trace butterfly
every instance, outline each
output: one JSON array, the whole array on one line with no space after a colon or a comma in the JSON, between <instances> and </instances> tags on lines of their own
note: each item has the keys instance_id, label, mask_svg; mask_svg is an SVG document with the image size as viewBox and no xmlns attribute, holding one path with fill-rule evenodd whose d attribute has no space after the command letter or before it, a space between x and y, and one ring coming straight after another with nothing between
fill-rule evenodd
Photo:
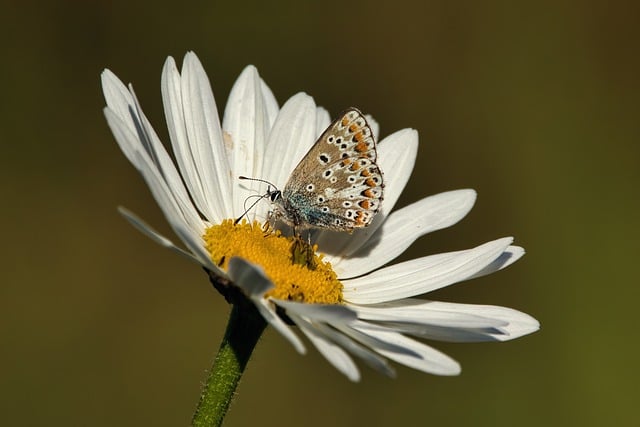
<instances>
[{"instance_id":1,"label":"butterfly","mask_svg":"<svg viewBox=\"0 0 640 427\"><path fill-rule=\"evenodd\" d=\"M382 173L377 164L376 144L371 128L362 113L357 108L349 108L340 115L322 134L292 172L282 191L269 189L266 195L271 201L274 207L272 214L273 219L280 219L292 227L295 235L296 229L307 228L315 228L349 232L369 225L380 208L383 197L384 186Z\"/></svg>"}]
</instances>

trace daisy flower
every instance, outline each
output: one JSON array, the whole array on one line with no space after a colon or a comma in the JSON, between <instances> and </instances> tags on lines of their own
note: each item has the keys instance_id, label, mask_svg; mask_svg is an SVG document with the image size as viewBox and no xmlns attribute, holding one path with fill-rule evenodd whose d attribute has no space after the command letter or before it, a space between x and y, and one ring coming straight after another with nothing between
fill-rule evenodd
<instances>
[{"instance_id":1,"label":"daisy flower","mask_svg":"<svg viewBox=\"0 0 640 427\"><path fill-rule=\"evenodd\" d=\"M181 72L171 56L166 60L161 77L162 96L174 162L145 116L131 86L125 86L109 69L102 72L102 85L107 105L103 113L123 153L142 175L170 225L186 249L174 244L127 210L120 211L135 226L158 243L198 263L208 271L215 286L232 302L237 302L234 292L243 296L300 353L306 352L300 333L306 337L328 361L353 382L361 378L354 357L388 376L395 375L390 360L430 374L457 375L461 368L455 360L424 343L422 339L456 342L507 341L536 331L540 326L533 317L510 308L434 301L415 297L459 282L492 273L512 264L525 253L508 236L469 249L438 254L388 265L420 236L455 224L469 212L477 195L472 189L451 191L428 197L394 211L394 207L414 167L418 143L416 130L402 129L383 138L377 146L379 168L385 175L385 201L369 226L353 233L313 230L308 237L313 246L304 266L292 261L292 239L285 229L267 229L271 204L263 200L249 210L243 222L235 223L253 197L266 194L266 183L239 180L240 176L260 178L282 189L295 166L330 123L330 115L305 93L295 94L280 107L272 93L253 66L247 66L233 85L221 123L210 83L195 53L186 53ZM377 140L378 124L371 118L367 119Z\"/></svg>"}]
</instances>

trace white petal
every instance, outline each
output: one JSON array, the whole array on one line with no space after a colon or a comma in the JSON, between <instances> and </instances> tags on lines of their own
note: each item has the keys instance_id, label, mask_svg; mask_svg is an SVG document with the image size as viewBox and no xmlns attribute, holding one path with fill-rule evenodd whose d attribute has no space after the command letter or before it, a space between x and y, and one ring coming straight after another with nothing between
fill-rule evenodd
<instances>
[{"instance_id":1,"label":"white petal","mask_svg":"<svg viewBox=\"0 0 640 427\"><path fill-rule=\"evenodd\" d=\"M322 107L317 107L316 112L316 137L318 137L328 128L331 123L331 118L328 111Z\"/></svg>"},{"instance_id":2,"label":"white petal","mask_svg":"<svg viewBox=\"0 0 640 427\"><path fill-rule=\"evenodd\" d=\"M413 129L406 128L395 132L382 140L378 146L378 158L377 162L383 174L383 178L385 186L384 195L384 201L382 205L382 210L388 214L392 210L405 187L413 170L417 156L418 144L418 132Z\"/></svg>"},{"instance_id":3,"label":"white petal","mask_svg":"<svg viewBox=\"0 0 640 427\"><path fill-rule=\"evenodd\" d=\"M211 262L210 258L206 257L202 260L190 253L189 253L178 247L170 240L160 234L135 214L123 207L118 207L118 212L133 225L137 229L155 242L174 251L190 260L195 262L202 266L207 268L219 275L226 276L226 273Z\"/></svg>"},{"instance_id":4,"label":"white petal","mask_svg":"<svg viewBox=\"0 0 640 427\"><path fill-rule=\"evenodd\" d=\"M517 246L509 246L499 257L486 267L477 273L470 278L482 277L481 276L487 275L505 268L516 262L519 259L525 254L524 248Z\"/></svg>"},{"instance_id":5,"label":"white petal","mask_svg":"<svg viewBox=\"0 0 640 427\"><path fill-rule=\"evenodd\" d=\"M379 141L379 137L380 129L379 123L369 114L366 114L365 117L373 134L375 141Z\"/></svg>"},{"instance_id":6,"label":"white petal","mask_svg":"<svg viewBox=\"0 0 640 427\"><path fill-rule=\"evenodd\" d=\"M265 154L265 163L263 168L266 178L279 188L283 189L292 171L312 145L316 138L316 108L313 99L304 93L299 93L290 98L281 109L270 133Z\"/></svg>"},{"instance_id":7,"label":"white petal","mask_svg":"<svg viewBox=\"0 0 640 427\"><path fill-rule=\"evenodd\" d=\"M258 310L268 323L272 325L276 330L278 332L293 345L297 352L301 354L306 354L306 349L303 343L287 324L281 319L270 304L270 302L262 298L252 298Z\"/></svg>"},{"instance_id":8,"label":"white petal","mask_svg":"<svg viewBox=\"0 0 640 427\"><path fill-rule=\"evenodd\" d=\"M494 319L507 324L499 328L504 334L498 334L495 338L501 341L511 340L536 331L540 326L539 322L531 316L523 312L506 307L487 305L466 304L430 301L430 310L440 310L453 312L464 313L485 318Z\"/></svg>"},{"instance_id":9,"label":"white petal","mask_svg":"<svg viewBox=\"0 0 640 427\"><path fill-rule=\"evenodd\" d=\"M232 201L230 197L232 186L232 178L225 150L218 114L210 84L203 67L194 53L190 52L185 55L181 83L184 117L188 138L194 161L201 182L205 197L209 204L211 218L211 222L219 222L223 219L233 217L233 210Z\"/></svg>"},{"instance_id":10,"label":"white petal","mask_svg":"<svg viewBox=\"0 0 640 427\"><path fill-rule=\"evenodd\" d=\"M339 371L352 381L356 382L360 380L360 375L358 370L352 359L348 356L344 350L334 343L329 340L316 329L314 325L301 317L291 313L288 313L292 321L299 326L301 330L314 345L323 356Z\"/></svg>"},{"instance_id":11,"label":"white petal","mask_svg":"<svg viewBox=\"0 0 640 427\"><path fill-rule=\"evenodd\" d=\"M163 67L161 81L163 104L169 134L173 150L184 181L196 206L210 222L215 222L217 215L211 207L218 202L208 200L203 185L196 161L197 153L195 141L190 140L187 131L187 126L184 111L184 106L182 88L182 79L173 58L168 56Z\"/></svg>"},{"instance_id":12,"label":"white petal","mask_svg":"<svg viewBox=\"0 0 640 427\"><path fill-rule=\"evenodd\" d=\"M375 351L388 358L409 367L425 372L438 375L457 375L461 372L459 364L448 356L424 344L395 332L370 329L361 331L377 339L377 340L405 348L407 352L396 352L390 351L385 348L374 348Z\"/></svg>"},{"instance_id":13,"label":"white petal","mask_svg":"<svg viewBox=\"0 0 640 427\"><path fill-rule=\"evenodd\" d=\"M155 199L163 212L172 229L181 240L203 265L207 265L214 271L216 271L210 259L209 253L205 250L204 243L202 236L203 232L197 230L205 225L200 221L194 225L189 226L189 224L186 220L183 213L170 192L165 183L157 174L154 169L144 168L140 170ZM140 153L136 153L137 157L141 157ZM140 159L138 163L143 162Z\"/></svg>"},{"instance_id":14,"label":"white petal","mask_svg":"<svg viewBox=\"0 0 640 427\"><path fill-rule=\"evenodd\" d=\"M377 353L381 349L396 353L406 353L414 357L418 357L418 355L405 347L385 340L382 340L365 332L371 330L378 330L385 331L389 330L385 326L369 323L362 321L356 321L358 322L353 322L349 325L341 324L332 325L333 327L354 340L361 343L370 348L374 348Z\"/></svg>"},{"instance_id":15,"label":"white petal","mask_svg":"<svg viewBox=\"0 0 640 427\"><path fill-rule=\"evenodd\" d=\"M316 328L330 339L338 344L357 357L361 359L369 366L373 369L391 378L396 378L395 370L388 364L387 360L365 347L359 344L347 336L323 324L316 324Z\"/></svg>"},{"instance_id":16,"label":"white petal","mask_svg":"<svg viewBox=\"0 0 640 427\"><path fill-rule=\"evenodd\" d=\"M261 87L264 99L265 104L265 108L268 119L268 124L270 130L273 126L279 111L279 107L276 99L271 90L265 82L261 78Z\"/></svg>"},{"instance_id":17,"label":"white petal","mask_svg":"<svg viewBox=\"0 0 640 427\"><path fill-rule=\"evenodd\" d=\"M404 334L426 339L447 342L475 342L498 341L497 337L505 334L499 329L490 328L484 329L450 328L446 327L412 324L408 323L390 322L381 323L388 328Z\"/></svg>"},{"instance_id":18,"label":"white petal","mask_svg":"<svg viewBox=\"0 0 640 427\"><path fill-rule=\"evenodd\" d=\"M299 353L303 354L306 352L305 347L289 326L284 323L277 314L269 301L264 298L264 293L274 286L264 273L262 268L243 259L238 257L233 257L229 262L228 274L236 285L242 289L254 303L258 310L268 323L272 325L276 330L290 342Z\"/></svg>"},{"instance_id":19,"label":"white petal","mask_svg":"<svg viewBox=\"0 0 640 427\"><path fill-rule=\"evenodd\" d=\"M471 310L463 310L467 306L463 304L450 304L418 299L405 299L396 301L371 305L348 305L358 313L358 318L378 322L399 322L446 327L469 328L497 328L507 326L508 322L494 316L487 317Z\"/></svg>"},{"instance_id":20,"label":"white petal","mask_svg":"<svg viewBox=\"0 0 640 427\"><path fill-rule=\"evenodd\" d=\"M273 284L265 274L263 269L258 265L249 262L239 257L234 257L229 260L228 274L236 285L244 291L247 296L262 298L265 293L274 288Z\"/></svg>"},{"instance_id":21,"label":"white petal","mask_svg":"<svg viewBox=\"0 0 640 427\"><path fill-rule=\"evenodd\" d=\"M417 154L418 140L418 135L416 131L411 129L403 129L385 138L378 146L378 164L383 174L383 180L385 184L384 197L380 210L368 227L355 231L351 234L330 232L322 232L316 242L320 251L326 254L327 259L336 269L343 260L348 258L375 234L376 230L383 224L391 211L407 182L414 166Z\"/></svg>"},{"instance_id":22,"label":"white petal","mask_svg":"<svg viewBox=\"0 0 640 427\"><path fill-rule=\"evenodd\" d=\"M126 128L125 133L118 142L128 159L133 163L135 159L134 152L140 152L145 164L155 170L167 184L169 190L179 206L190 226L198 225L199 217L182 182L182 180L169 156L157 135L145 116L133 92L132 87L129 91L116 76L107 69L102 74L103 89L108 108L119 119L109 124Z\"/></svg>"},{"instance_id":23,"label":"white petal","mask_svg":"<svg viewBox=\"0 0 640 427\"><path fill-rule=\"evenodd\" d=\"M410 323L396 323L390 326L400 331L410 333L425 338L453 342L505 341L514 339L539 330L539 322L528 314L506 307L483 305L462 304L430 301L426 301L429 313L442 312L457 313L464 316L474 316L478 318L490 319L497 323L502 323L502 326L488 327L486 322L480 322L476 324L470 324L465 327L441 326ZM383 324L389 325L384 321Z\"/></svg>"},{"instance_id":24,"label":"white petal","mask_svg":"<svg viewBox=\"0 0 640 427\"><path fill-rule=\"evenodd\" d=\"M458 222L471 210L476 198L476 193L472 190L459 190L442 193L426 198L393 212L371 238L354 253L334 266L336 272L341 279L356 277L378 268L388 263L404 252L416 239L428 233L451 226Z\"/></svg>"},{"instance_id":25,"label":"white petal","mask_svg":"<svg viewBox=\"0 0 640 427\"><path fill-rule=\"evenodd\" d=\"M509 238L502 238L468 250L433 255L413 260L387 267L365 276L354 279L343 281L344 288L343 293L346 301L357 304L372 304L406 298L432 291L469 278L489 265L505 251L513 239Z\"/></svg>"},{"instance_id":26,"label":"white petal","mask_svg":"<svg viewBox=\"0 0 640 427\"><path fill-rule=\"evenodd\" d=\"M154 197L174 230L178 227L188 226L192 234L201 235L204 228L202 221L196 216L197 214L189 204L181 204L172 190L167 183L148 153L142 146L139 140L126 125L110 108L106 107L104 111L107 122L113 134L121 149L134 166L141 172Z\"/></svg>"},{"instance_id":27,"label":"white petal","mask_svg":"<svg viewBox=\"0 0 640 427\"><path fill-rule=\"evenodd\" d=\"M269 119L262 90L262 82L255 67L249 65L243 71L233 86L224 112L223 128L227 155L233 175L234 203L234 213L243 212L243 204L249 194L237 178L243 176L258 178L262 177L262 164L266 142L270 127Z\"/></svg>"},{"instance_id":28,"label":"white petal","mask_svg":"<svg viewBox=\"0 0 640 427\"><path fill-rule=\"evenodd\" d=\"M310 319L315 322L336 323L348 323L357 319L356 312L344 305L332 304L311 304L280 300L274 298L272 301L277 305L285 309L288 313L292 312L298 315Z\"/></svg>"}]
</instances>

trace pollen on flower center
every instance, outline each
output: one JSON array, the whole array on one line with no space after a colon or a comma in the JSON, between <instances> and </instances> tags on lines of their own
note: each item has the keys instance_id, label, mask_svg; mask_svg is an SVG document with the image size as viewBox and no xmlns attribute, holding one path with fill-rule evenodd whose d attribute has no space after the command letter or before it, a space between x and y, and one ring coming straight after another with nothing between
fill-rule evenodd
<instances>
[{"instance_id":1,"label":"pollen on flower center","mask_svg":"<svg viewBox=\"0 0 640 427\"><path fill-rule=\"evenodd\" d=\"M206 230L204 236L205 246L214 262L227 271L229 259L236 256L261 266L275 287L265 295L279 299L311 303L334 304L342 302L342 285L328 262L324 262L321 256L314 251L309 256L313 258L305 265L293 261L294 247L299 241L292 237L285 237L278 231L266 233L259 222L234 224L234 220L228 219L219 224L213 225Z\"/></svg>"}]
</instances>

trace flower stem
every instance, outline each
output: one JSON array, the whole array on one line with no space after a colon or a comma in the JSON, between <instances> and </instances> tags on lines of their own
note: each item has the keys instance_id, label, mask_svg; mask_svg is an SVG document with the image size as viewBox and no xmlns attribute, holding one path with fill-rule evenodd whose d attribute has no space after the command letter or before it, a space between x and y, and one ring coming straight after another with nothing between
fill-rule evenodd
<instances>
[{"instance_id":1,"label":"flower stem","mask_svg":"<svg viewBox=\"0 0 640 427\"><path fill-rule=\"evenodd\" d=\"M266 322L251 303L239 303L233 305L225 334L201 395L197 408L192 420L192 425L198 427L221 426L230 405L241 377L245 369L253 350L266 326Z\"/></svg>"}]
</instances>

